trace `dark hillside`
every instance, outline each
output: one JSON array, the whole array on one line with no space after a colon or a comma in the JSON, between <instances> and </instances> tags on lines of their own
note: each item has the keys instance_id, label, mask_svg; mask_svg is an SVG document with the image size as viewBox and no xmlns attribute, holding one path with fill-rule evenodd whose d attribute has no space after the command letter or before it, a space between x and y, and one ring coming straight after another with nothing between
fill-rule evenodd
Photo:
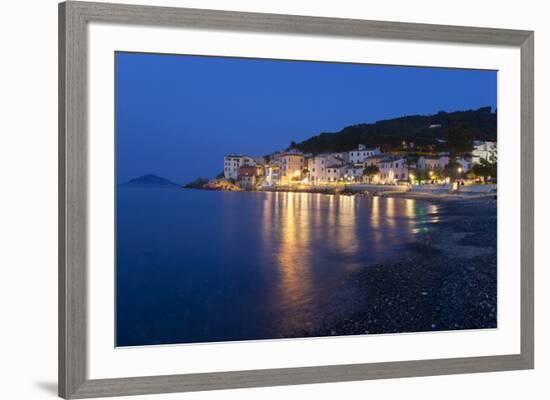
<instances>
[{"instance_id":1,"label":"dark hillside","mask_svg":"<svg viewBox=\"0 0 550 400\"><path fill-rule=\"evenodd\" d=\"M439 139L444 139L448 128L455 125L460 125L472 132L475 139L484 140L496 140L497 132L497 114L492 112L489 106L476 110L458 111L449 113L445 112L440 112L434 115L420 115L408 116L387 120L383 120L369 124L362 124L346 127L338 132L320 134L295 145L299 150L309 153L349 151L355 148L361 143L371 147L380 146L387 149L395 148L401 146L402 142L413 142L417 148L440 145Z\"/></svg>"}]
</instances>

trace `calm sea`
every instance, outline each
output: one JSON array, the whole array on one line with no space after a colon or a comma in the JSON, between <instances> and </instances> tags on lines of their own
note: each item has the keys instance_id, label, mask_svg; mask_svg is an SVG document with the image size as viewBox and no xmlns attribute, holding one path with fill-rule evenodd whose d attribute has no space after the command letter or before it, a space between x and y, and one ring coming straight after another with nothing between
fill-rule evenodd
<instances>
[{"instance_id":1,"label":"calm sea","mask_svg":"<svg viewBox=\"0 0 550 400\"><path fill-rule=\"evenodd\" d=\"M344 315L357 293L347 290L354 273L373 264L401 259L407 244L415 240L415 236L421 234L427 215L436 212L435 206L425 202L406 199L374 198L297 193L249 192L223 192L162 188L145 188L119 187L117 191L117 346L265 339L300 336L300 332L315 330L316 326L331 316Z\"/></svg>"}]
</instances>

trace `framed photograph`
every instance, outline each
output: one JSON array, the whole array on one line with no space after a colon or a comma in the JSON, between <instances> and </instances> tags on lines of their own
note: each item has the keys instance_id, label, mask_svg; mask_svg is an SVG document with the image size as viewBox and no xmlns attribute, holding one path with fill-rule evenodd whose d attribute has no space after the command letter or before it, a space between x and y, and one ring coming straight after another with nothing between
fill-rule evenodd
<instances>
[{"instance_id":1,"label":"framed photograph","mask_svg":"<svg viewBox=\"0 0 550 400\"><path fill-rule=\"evenodd\" d=\"M67 1L59 6L59 395L64 398L83 398L527 369L534 368L533 275L533 32L526 31Z\"/></svg>"}]
</instances>

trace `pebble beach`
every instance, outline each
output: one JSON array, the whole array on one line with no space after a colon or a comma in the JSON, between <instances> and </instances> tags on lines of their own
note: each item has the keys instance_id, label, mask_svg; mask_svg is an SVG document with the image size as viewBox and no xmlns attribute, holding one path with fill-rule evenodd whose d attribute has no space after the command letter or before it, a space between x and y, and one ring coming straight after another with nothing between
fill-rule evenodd
<instances>
[{"instance_id":1,"label":"pebble beach","mask_svg":"<svg viewBox=\"0 0 550 400\"><path fill-rule=\"evenodd\" d=\"M442 331L472 329L488 329L497 328L497 226L496 199L484 199L438 202L438 212L436 218L428 219L427 225L417 241L408 245L406 255L400 262L366 266L355 275L351 285L356 301L347 315L326 319L317 332L303 332L297 336L329 336L410 332Z\"/></svg>"}]
</instances>

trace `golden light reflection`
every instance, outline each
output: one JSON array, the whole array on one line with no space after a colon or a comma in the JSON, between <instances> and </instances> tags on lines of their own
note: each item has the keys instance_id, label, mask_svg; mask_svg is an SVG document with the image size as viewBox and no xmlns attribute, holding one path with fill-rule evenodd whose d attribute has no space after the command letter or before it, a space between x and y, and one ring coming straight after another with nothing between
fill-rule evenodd
<instances>
[{"instance_id":1,"label":"golden light reflection","mask_svg":"<svg viewBox=\"0 0 550 400\"><path fill-rule=\"evenodd\" d=\"M262 209L262 239L264 243L265 248L269 248L272 242L273 238L273 231L272 227L273 221L273 206L275 194L273 193L266 193L266 195Z\"/></svg>"},{"instance_id":2,"label":"golden light reflection","mask_svg":"<svg viewBox=\"0 0 550 400\"><path fill-rule=\"evenodd\" d=\"M279 297L288 307L283 308L287 311L286 321L290 321L297 326L307 323L303 314L293 312L293 306L301 304L310 296L311 286L310 266L311 253L310 232L311 226L309 208L306 201L308 194L287 192L282 195L281 217L277 221L280 225L280 231L279 246L275 253L280 275L280 280L278 285Z\"/></svg>"},{"instance_id":3,"label":"golden light reflection","mask_svg":"<svg viewBox=\"0 0 550 400\"><path fill-rule=\"evenodd\" d=\"M356 227L355 196L338 196L338 223L335 230L336 232L336 238L335 243L341 253L348 254L353 254L357 252L358 246Z\"/></svg>"},{"instance_id":4,"label":"golden light reflection","mask_svg":"<svg viewBox=\"0 0 550 400\"><path fill-rule=\"evenodd\" d=\"M438 222L440 219L438 215L439 211L439 209L438 205L434 204L430 204L428 208L428 213L431 214L430 222Z\"/></svg>"},{"instance_id":5,"label":"golden light reflection","mask_svg":"<svg viewBox=\"0 0 550 400\"><path fill-rule=\"evenodd\" d=\"M415 224L415 214L416 216L415 209L415 201L411 199L405 199L405 216L406 214L408 224L410 228L413 228Z\"/></svg>"},{"instance_id":6,"label":"golden light reflection","mask_svg":"<svg viewBox=\"0 0 550 400\"><path fill-rule=\"evenodd\" d=\"M328 212L326 216L326 222L322 228L325 229L327 240L327 244L334 243L337 237L336 227L337 223L337 219L338 217L336 211L336 196L330 195L332 196L328 196Z\"/></svg>"},{"instance_id":7,"label":"golden light reflection","mask_svg":"<svg viewBox=\"0 0 550 400\"><path fill-rule=\"evenodd\" d=\"M379 197L377 196L372 198L371 211L370 219L372 227L377 228L380 224L380 212Z\"/></svg>"},{"instance_id":8,"label":"golden light reflection","mask_svg":"<svg viewBox=\"0 0 550 400\"><path fill-rule=\"evenodd\" d=\"M373 244L377 247L382 244L383 239L383 235L380 229L381 220L382 216L381 215L380 199L377 195L371 199L370 206L370 218L369 220L370 224L373 228L371 235L371 240ZM374 251L377 250L373 248L368 250Z\"/></svg>"},{"instance_id":9,"label":"golden light reflection","mask_svg":"<svg viewBox=\"0 0 550 400\"><path fill-rule=\"evenodd\" d=\"M366 258L378 259L383 256L394 257L390 254L384 254L391 250L393 244L410 240L405 237L412 234L418 223L419 212L425 210L431 213L437 213L437 205L419 206L415 200L373 197L369 198L342 195L338 196L306 193L278 192L267 194L263 203L262 226L261 232L265 255L273 262L277 269L277 279L273 296L279 304L280 317L288 329L306 329L317 322L312 317L318 304L319 281L313 280L323 268L329 267L341 270L349 270L350 266L363 266Z\"/></svg>"},{"instance_id":10,"label":"golden light reflection","mask_svg":"<svg viewBox=\"0 0 550 400\"><path fill-rule=\"evenodd\" d=\"M315 225L317 227L321 226L322 215L321 202L321 194L318 193L310 196L313 196L312 199L312 207L309 209L313 212ZM314 232L318 235L322 232Z\"/></svg>"},{"instance_id":11,"label":"golden light reflection","mask_svg":"<svg viewBox=\"0 0 550 400\"><path fill-rule=\"evenodd\" d=\"M410 199L405 199L405 212L407 217L410 218L414 218L415 214L414 209L414 200Z\"/></svg>"},{"instance_id":12,"label":"golden light reflection","mask_svg":"<svg viewBox=\"0 0 550 400\"><path fill-rule=\"evenodd\" d=\"M386 203L386 220L389 226L391 227L395 227L396 207L396 203L394 198L390 197L388 197Z\"/></svg>"},{"instance_id":13,"label":"golden light reflection","mask_svg":"<svg viewBox=\"0 0 550 400\"><path fill-rule=\"evenodd\" d=\"M280 212L279 211L281 207L280 206L281 199L281 195L279 192L275 192L275 200L274 198L275 204L273 205L269 204L270 207L273 207L274 211L274 220L277 221L278 221ZM272 198L273 197L269 198L272 199Z\"/></svg>"}]
</instances>

